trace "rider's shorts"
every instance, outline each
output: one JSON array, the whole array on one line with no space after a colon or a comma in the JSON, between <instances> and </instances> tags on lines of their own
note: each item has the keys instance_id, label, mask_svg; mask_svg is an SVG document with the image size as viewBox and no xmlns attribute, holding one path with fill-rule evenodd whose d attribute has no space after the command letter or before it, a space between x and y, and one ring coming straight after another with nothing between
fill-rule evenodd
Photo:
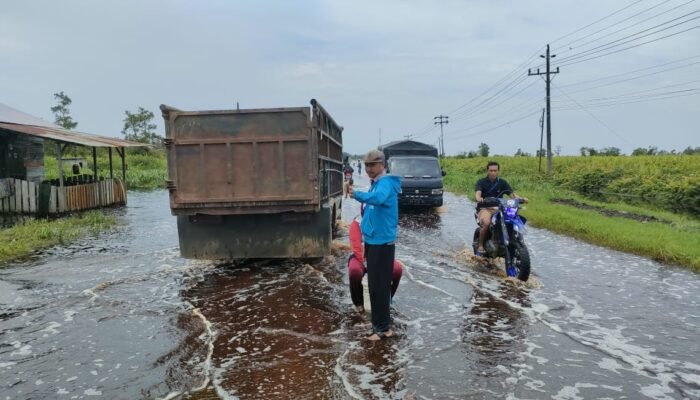
<instances>
[{"instance_id":1,"label":"rider's shorts","mask_svg":"<svg viewBox=\"0 0 700 400\"><path fill-rule=\"evenodd\" d=\"M478 218L479 222L486 218L490 221L494 214L498 213L498 207L482 207L478 212Z\"/></svg>"}]
</instances>

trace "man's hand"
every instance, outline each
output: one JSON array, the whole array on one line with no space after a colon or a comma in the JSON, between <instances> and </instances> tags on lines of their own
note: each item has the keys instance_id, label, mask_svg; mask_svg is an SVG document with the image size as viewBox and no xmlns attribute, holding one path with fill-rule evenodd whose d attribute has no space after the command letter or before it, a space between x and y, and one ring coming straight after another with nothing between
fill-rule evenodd
<instances>
[{"instance_id":1,"label":"man's hand","mask_svg":"<svg viewBox=\"0 0 700 400\"><path fill-rule=\"evenodd\" d=\"M354 193L353 184L351 183L348 184L347 192L348 196L352 198L354 198Z\"/></svg>"}]
</instances>

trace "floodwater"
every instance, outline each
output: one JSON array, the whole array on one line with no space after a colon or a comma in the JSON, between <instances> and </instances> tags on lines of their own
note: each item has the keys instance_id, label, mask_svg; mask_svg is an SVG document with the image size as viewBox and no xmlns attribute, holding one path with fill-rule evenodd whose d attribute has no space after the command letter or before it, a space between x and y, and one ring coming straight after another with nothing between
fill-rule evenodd
<instances>
[{"instance_id":1,"label":"floodwater","mask_svg":"<svg viewBox=\"0 0 700 400\"><path fill-rule=\"evenodd\" d=\"M594 246L531 227L526 238L533 259L533 277L527 285L503 277L497 268L484 265L469 255L468 243L474 229L473 206L466 198L446 194L446 205L435 213L401 215L397 257L407 265L392 307L397 337L375 343L361 339L371 332L367 314L354 313L347 287L347 238L341 233L332 256L314 262L261 260L224 264L180 259L174 218L169 214L167 191L130 194L128 208L114 211L121 224L112 231L67 247L52 248L29 261L0 269L0 399L236 399L669 399L700 398L700 338L699 275L682 269ZM347 222L360 211L357 202L345 200L342 218Z\"/></svg>"}]
</instances>

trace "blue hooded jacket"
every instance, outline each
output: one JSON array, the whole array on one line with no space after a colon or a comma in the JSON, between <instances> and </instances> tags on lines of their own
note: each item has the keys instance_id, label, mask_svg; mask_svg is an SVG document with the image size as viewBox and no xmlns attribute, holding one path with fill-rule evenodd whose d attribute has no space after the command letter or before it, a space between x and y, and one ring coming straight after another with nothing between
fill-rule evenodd
<instances>
[{"instance_id":1,"label":"blue hooded jacket","mask_svg":"<svg viewBox=\"0 0 700 400\"><path fill-rule=\"evenodd\" d=\"M364 242L368 244L383 244L392 243L396 240L398 219L398 194L401 189L399 176L383 175L372 184L368 192L355 191L354 196L357 201L367 204L365 205L361 226Z\"/></svg>"}]
</instances>

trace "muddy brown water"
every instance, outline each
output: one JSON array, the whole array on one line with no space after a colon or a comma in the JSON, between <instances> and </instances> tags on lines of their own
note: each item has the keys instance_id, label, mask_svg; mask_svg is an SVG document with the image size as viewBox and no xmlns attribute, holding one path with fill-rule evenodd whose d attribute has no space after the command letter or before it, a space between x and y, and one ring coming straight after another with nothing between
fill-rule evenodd
<instances>
[{"instance_id":1,"label":"muddy brown water","mask_svg":"<svg viewBox=\"0 0 700 400\"><path fill-rule=\"evenodd\" d=\"M115 230L67 247L55 247L28 262L0 269L0 399L80 399L84 398L147 399L540 399L671 399L700 398L699 275L676 267L590 245L542 230L530 229L526 239L532 253L534 277L528 286L504 278L499 270L470 256L467 245L474 229L473 206L466 198L447 194L445 206L434 212L401 215L397 255L407 266L391 309L398 337L376 343L361 340L371 330L367 315L353 312L347 287L345 236L338 238L333 256L311 262L258 260L224 264L180 259L174 218L169 213L167 192L130 193L128 208L115 211L121 223ZM360 211L357 202L345 200L342 215L347 222ZM356 178L356 185L366 184L366 178Z\"/></svg>"}]
</instances>

